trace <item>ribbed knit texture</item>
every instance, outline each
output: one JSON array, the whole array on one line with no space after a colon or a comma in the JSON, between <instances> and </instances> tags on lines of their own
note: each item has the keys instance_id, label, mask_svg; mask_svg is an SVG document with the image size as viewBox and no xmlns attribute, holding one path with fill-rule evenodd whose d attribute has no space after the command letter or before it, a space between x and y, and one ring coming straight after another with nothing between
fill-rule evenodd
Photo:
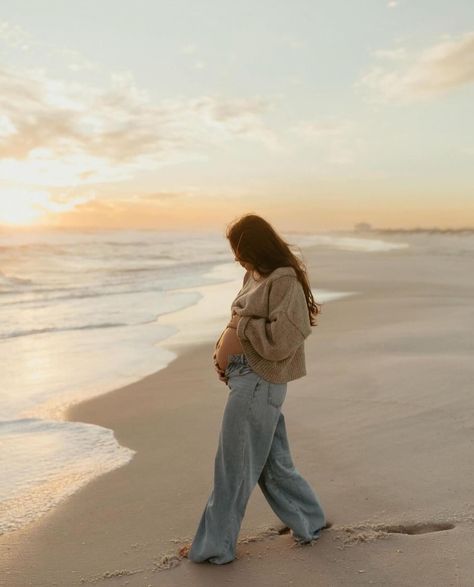
<instances>
[{"instance_id":1,"label":"ribbed knit texture","mask_svg":"<svg viewBox=\"0 0 474 587\"><path fill-rule=\"evenodd\" d=\"M306 375L304 340L312 331L304 290L292 266L276 268L269 276L255 280L249 271L245 274L243 286L231 304L231 310L241 316L237 329L237 335L250 365L257 374L272 383L285 383Z\"/></svg>"}]
</instances>

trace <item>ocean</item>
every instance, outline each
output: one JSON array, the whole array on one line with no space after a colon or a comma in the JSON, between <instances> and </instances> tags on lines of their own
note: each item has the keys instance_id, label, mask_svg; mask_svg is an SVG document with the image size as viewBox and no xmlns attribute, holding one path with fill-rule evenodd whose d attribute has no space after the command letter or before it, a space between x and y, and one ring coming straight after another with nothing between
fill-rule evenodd
<instances>
[{"instance_id":1,"label":"ocean","mask_svg":"<svg viewBox=\"0 0 474 587\"><path fill-rule=\"evenodd\" d=\"M81 230L37 229L0 231L0 470L0 534L20 528L34 521L93 478L125 464L133 458L135 451L119 445L112 430L87 423L65 421L64 410L73 403L115 389L166 367L177 355L166 346L167 341L186 342L201 340L216 340L225 323L230 302L241 284L244 269L235 262L224 234L145 230ZM378 235L285 233L284 238L301 248L316 247L373 253L408 247L402 238L383 238ZM317 301L326 302L357 292L332 292L313 289ZM190 329L190 321L179 318L196 305L200 313Z\"/></svg>"}]
</instances>

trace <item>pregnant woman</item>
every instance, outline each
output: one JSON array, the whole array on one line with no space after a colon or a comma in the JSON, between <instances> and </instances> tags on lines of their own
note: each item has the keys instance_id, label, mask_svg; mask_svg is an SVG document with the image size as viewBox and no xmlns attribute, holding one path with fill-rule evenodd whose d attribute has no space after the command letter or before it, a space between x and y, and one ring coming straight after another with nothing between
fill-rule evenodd
<instances>
[{"instance_id":1,"label":"pregnant woman","mask_svg":"<svg viewBox=\"0 0 474 587\"><path fill-rule=\"evenodd\" d=\"M229 226L226 236L237 260L246 270L242 287L231 304L231 318L216 344L213 357L214 365L219 377L229 388L214 466L214 487L203 512L192 544L187 554L190 561L226 564L235 559L238 535L249 498L257 482L274 513L292 530L293 538L300 544L312 543L326 525L325 515L315 492L294 466L290 452L282 407L286 394L288 382L306 375L304 341L310 333L319 309L313 298L303 263L291 251L288 245L266 220L254 214L247 214Z\"/></svg>"}]
</instances>

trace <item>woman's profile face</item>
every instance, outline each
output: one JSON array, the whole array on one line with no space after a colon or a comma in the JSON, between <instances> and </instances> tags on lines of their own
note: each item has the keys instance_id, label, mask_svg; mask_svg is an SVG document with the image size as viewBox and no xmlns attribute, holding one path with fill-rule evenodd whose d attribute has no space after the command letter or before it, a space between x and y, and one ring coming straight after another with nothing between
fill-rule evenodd
<instances>
[{"instance_id":1,"label":"woman's profile face","mask_svg":"<svg viewBox=\"0 0 474 587\"><path fill-rule=\"evenodd\" d=\"M239 262L239 264L247 270L251 271L253 269L253 265L251 263L244 261L240 260L237 256L234 256L235 261Z\"/></svg>"}]
</instances>

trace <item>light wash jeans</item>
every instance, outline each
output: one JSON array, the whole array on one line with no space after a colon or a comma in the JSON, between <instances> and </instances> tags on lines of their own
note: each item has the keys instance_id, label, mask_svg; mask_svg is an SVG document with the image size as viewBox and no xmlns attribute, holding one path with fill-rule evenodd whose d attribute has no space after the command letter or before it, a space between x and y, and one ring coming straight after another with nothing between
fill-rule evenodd
<instances>
[{"instance_id":1,"label":"light wash jeans","mask_svg":"<svg viewBox=\"0 0 474 587\"><path fill-rule=\"evenodd\" d=\"M325 516L317 496L311 487L295 468L289 449L284 416L281 410L287 391L287 384L277 384L267 381L252 370L244 353L229 355L229 362L225 372L230 390L223 417L214 467L214 488L208 499L187 557L194 562L207 561L214 564L225 564L235 559L238 536L248 500L257 482L273 511L293 532L294 539L301 543L310 542L320 536L320 531L326 524Z\"/></svg>"}]
</instances>

